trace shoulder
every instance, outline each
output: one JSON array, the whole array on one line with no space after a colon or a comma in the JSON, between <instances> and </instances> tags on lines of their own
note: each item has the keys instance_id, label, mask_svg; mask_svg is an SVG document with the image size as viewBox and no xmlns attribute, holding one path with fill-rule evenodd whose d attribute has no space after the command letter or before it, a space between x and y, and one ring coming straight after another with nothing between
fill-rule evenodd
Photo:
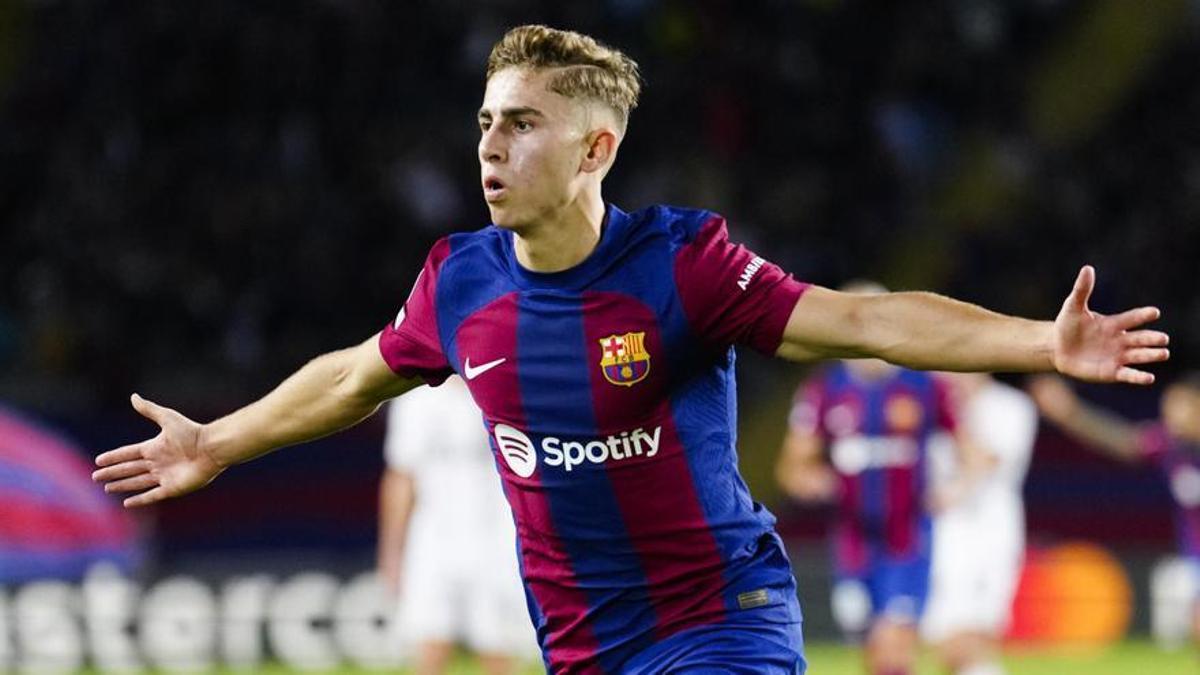
<instances>
[{"instance_id":1,"label":"shoulder","mask_svg":"<svg viewBox=\"0 0 1200 675\"><path fill-rule=\"evenodd\" d=\"M469 285L500 277L506 266L506 233L495 226L489 226L475 231L450 234L434 244L430 251L427 267L432 266L437 276L440 288L457 288L465 284Z\"/></svg>"},{"instance_id":2,"label":"shoulder","mask_svg":"<svg viewBox=\"0 0 1200 675\"><path fill-rule=\"evenodd\" d=\"M448 338L453 336L463 321L482 308L517 289L510 267L511 249L511 234L494 226L490 226L476 231L452 234L435 244L430 260L439 265L434 273L435 303L440 334Z\"/></svg>"},{"instance_id":3,"label":"shoulder","mask_svg":"<svg viewBox=\"0 0 1200 675\"><path fill-rule=\"evenodd\" d=\"M647 234L659 234L667 237L674 249L689 244L713 232L725 232L725 219L720 215L708 210L668 205L655 205L629 213L630 220L636 224L638 228Z\"/></svg>"},{"instance_id":4,"label":"shoulder","mask_svg":"<svg viewBox=\"0 0 1200 675\"><path fill-rule=\"evenodd\" d=\"M446 264L456 265L473 262L489 258L495 259L503 256L504 244L504 232L495 226L491 225L474 231L453 233L438 240L431 249L430 258Z\"/></svg>"}]
</instances>

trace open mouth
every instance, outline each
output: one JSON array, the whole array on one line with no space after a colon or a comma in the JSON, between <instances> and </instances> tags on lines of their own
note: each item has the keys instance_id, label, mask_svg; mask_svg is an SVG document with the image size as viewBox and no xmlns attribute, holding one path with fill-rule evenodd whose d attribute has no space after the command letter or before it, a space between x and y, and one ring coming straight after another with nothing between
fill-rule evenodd
<instances>
[{"instance_id":1,"label":"open mouth","mask_svg":"<svg viewBox=\"0 0 1200 675\"><path fill-rule=\"evenodd\" d=\"M502 181L493 177L484 178L483 185L485 199L490 202L498 200L503 197L506 187Z\"/></svg>"}]
</instances>

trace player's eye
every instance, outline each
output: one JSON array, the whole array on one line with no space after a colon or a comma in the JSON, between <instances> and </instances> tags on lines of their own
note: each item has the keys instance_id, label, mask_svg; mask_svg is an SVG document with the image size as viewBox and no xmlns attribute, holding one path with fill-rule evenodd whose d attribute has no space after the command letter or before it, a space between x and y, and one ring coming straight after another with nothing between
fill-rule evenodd
<instances>
[{"instance_id":1,"label":"player's eye","mask_svg":"<svg viewBox=\"0 0 1200 675\"><path fill-rule=\"evenodd\" d=\"M514 129L519 132L525 132L529 131L533 129L533 124L525 120L516 120L513 125Z\"/></svg>"},{"instance_id":2,"label":"player's eye","mask_svg":"<svg viewBox=\"0 0 1200 675\"><path fill-rule=\"evenodd\" d=\"M479 127L481 132L485 132L489 130L491 126L491 122L486 120L479 120Z\"/></svg>"}]
</instances>

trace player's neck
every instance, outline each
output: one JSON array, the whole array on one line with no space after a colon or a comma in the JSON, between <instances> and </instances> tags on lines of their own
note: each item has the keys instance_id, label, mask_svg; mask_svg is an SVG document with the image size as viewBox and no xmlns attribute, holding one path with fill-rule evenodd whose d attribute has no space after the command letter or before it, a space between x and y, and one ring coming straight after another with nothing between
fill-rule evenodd
<instances>
[{"instance_id":1,"label":"player's neck","mask_svg":"<svg viewBox=\"0 0 1200 675\"><path fill-rule=\"evenodd\" d=\"M551 218L540 222L536 226L522 229L515 237L515 253L519 264L527 270L546 273L567 270L583 262L599 244L605 211L605 207L598 189L594 193L586 192Z\"/></svg>"}]
</instances>

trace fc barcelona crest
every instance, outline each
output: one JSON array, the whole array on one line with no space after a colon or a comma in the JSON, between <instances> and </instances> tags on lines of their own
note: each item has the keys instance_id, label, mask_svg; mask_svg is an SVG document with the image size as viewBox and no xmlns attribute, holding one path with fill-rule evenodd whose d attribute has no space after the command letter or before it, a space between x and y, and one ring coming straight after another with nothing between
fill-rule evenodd
<instances>
[{"instance_id":1,"label":"fc barcelona crest","mask_svg":"<svg viewBox=\"0 0 1200 675\"><path fill-rule=\"evenodd\" d=\"M601 368L605 378L614 385L631 386L643 380L648 374L650 367L650 356L644 345L645 332L631 332L621 335L614 334L599 340L601 348Z\"/></svg>"}]
</instances>

